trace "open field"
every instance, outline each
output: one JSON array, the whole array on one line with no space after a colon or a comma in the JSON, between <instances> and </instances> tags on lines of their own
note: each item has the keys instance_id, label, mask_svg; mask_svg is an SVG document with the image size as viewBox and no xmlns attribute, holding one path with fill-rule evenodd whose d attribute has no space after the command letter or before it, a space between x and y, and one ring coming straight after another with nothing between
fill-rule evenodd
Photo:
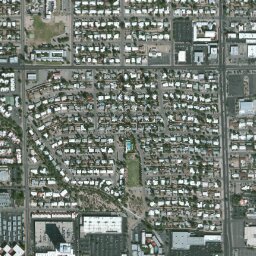
<instances>
[{"instance_id":1,"label":"open field","mask_svg":"<svg viewBox=\"0 0 256 256\"><path fill-rule=\"evenodd\" d=\"M127 184L129 187L133 187L140 186L140 164L139 159L134 155L136 154L127 154L126 159L126 164L128 171L128 180Z\"/></svg>"},{"instance_id":2,"label":"open field","mask_svg":"<svg viewBox=\"0 0 256 256\"><path fill-rule=\"evenodd\" d=\"M34 34L34 38L38 41L44 42L45 43L49 43L53 37L63 34L65 30L65 26L63 22L53 23L54 22L47 23L43 22L40 16L34 16L33 20Z\"/></svg>"}]
</instances>

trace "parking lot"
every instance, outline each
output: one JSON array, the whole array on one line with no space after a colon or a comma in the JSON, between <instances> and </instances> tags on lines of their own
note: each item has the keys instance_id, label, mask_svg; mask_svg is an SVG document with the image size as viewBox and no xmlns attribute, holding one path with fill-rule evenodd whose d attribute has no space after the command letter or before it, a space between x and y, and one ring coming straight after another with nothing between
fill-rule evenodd
<instances>
[{"instance_id":1,"label":"parking lot","mask_svg":"<svg viewBox=\"0 0 256 256\"><path fill-rule=\"evenodd\" d=\"M89 234L91 235L87 235L84 239L80 239L80 255L101 256L120 256L126 249L126 240L125 235L117 234Z\"/></svg>"},{"instance_id":2,"label":"parking lot","mask_svg":"<svg viewBox=\"0 0 256 256\"><path fill-rule=\"evenodd\" d=\"M229 115L231 115L231 116L236 114L236 110L235 106L236 98L234 97L228 97L227 100L227 107Z\"/></svg>"},{"instance_id":3,"label":"parking lot","mask_svg":"<svg viewBox=\"0 0 256 256\"><path fill-rule=\"evenodd\" d=\"M255 250L250 249L246 248L240 248L242 249L238 249L238 256L255 256Z\"/></svg>"},{"instance_id":4,"label":"parking lot","mask_svg":"<svg viewBox=\"0 0 256 256\"><path fill-rule=\"evenodd\" d=\"M202 256L219 255L217 254L221 252L221 243L207 243L206 246L191 246L190 250L171 250L169 256Z\"/></svg>"},{"instance_id":5,"label":"parking lot","mask_svg":"<svg viewBox=\"0 0 256 256\"><path fill-rule=\"evenodd\" d=\"M233 237L233 243L235 247L243 247L245 246L243 234L244 226L244 220L242 219L237 219L232 221Z\"/></svg>"},{"instance_id":6,"label":"parking lot","mask_svg":"<svg viewBox=\"0 0 256 256\"><path fill-rule=\"evenodd\" d=\"M250 96L252 96L256 94L256 75L249 75L249 88Z\"/></svg>"},{"instance_id":7,"label":"parking lot","mask_svg":"<svg viewBox=\"0 0 256 256\"><path fill-rule=\"evenodd\" d=\"M231 96L243 97L244 95L243 80L244 76L242 75L231 75L229 76L228 77L228 94Z\"/></svg>"},{"instance_id":8,"label":"parking lot","mask_svg":"<svg viewBox=\"0 0 256 256\"><path fill-rule=\"evenodd\" d=\"M175 19L173 25L173 32L174 40L177 42L192 42L192 22L189 20L184 19L186 20Z\"/></svg>"}]
</instances>

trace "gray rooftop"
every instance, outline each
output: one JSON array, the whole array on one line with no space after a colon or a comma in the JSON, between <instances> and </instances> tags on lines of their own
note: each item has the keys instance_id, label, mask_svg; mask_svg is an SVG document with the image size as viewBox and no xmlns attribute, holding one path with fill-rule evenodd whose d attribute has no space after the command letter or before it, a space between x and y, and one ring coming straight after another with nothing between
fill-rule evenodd
<instances>
[{"instance_id":1,"label":"gray rooftop","mask_svg":"<svg viewBox=\"0 0 256 256\"><path fill-rule=\"evenodd\" d=\"M172 235L172 249L176 249L178 250L182 249L185 250L189 250L191 245L197 245L202 246L205 244L204 241L204 237L190 237L190 233L186 232L173 232Z\"/></svg>"},{"instance_id":2,"label":"gray rooftop","mask_svg":"<svg viewBox=\"0 0 256 256\"><path fill-rule=\"evenodd\" d=\"M190 246L203 246L208 242L221 242L222 238L220 235L205 235L201 237L195 237L193 236L191 237L189 232L173 232L172 235L172 249L177 250L189 250L190 248Z\"/></svg>"},{"instance_id":3,"label":"gray rooftop","mask_svg":"<svg viewBox=\"0 0 256 256\"><path fill-rule=\"evenodd\" d=\"M256 111L256 101L244 101L240 100L239 103L239 114L243 114L248 115L248 114L250 115L255 113Z\"/></svg>"},{"instance_id":4,"label":"gray rooftop","mask_svg":"<svg viewBox=\"0 0 256 256\"><path fill-rule=\"evenodd\" d=\"M0 207L5 207L10 206L11 202L10 196L9 193L0 193Z\"/></svg>"}]
</instances>

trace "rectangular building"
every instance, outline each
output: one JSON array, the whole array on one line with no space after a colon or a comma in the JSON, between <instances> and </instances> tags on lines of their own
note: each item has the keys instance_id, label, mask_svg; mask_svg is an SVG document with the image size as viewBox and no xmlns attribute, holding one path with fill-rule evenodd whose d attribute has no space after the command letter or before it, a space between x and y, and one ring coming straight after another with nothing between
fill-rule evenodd
<instances>
[{"instance_id":1,"label":"rectangular building","mask_svg":"<svg viewBox=\"0 0 256 256\"><path fill-rule=\"evenodd\" d=\"M213 242L221 242L221 236L219 235L207 235L200 237L190 236L190 233L188 232L173 232L172 235L172 249L175 250L189 250L190 248L190 246L205 246L206 243Z\"/></svg>"},{"instance_id":2,"label":"rectangular building","mask_svg":"<svg viewBox=\"0 0 256 256\"><path fill-rule=\"evenodd\" d=\"M248 45L247 48L247 54L248 58L256 58L256 45L255 44L253 45Z\"/></svg>"},{"instance_id":3,"label":"rectangular building","mask_svg":"<svg viewBox=\"0 0 256 256\"><path fill-rule=\"evenodd\" d=\"M251 226L249 227L245 227L244 230L244 238L246 242L246 245L249 247L254 247L255 249L256 245L256 226Z\"/></svg>"},{"instance_id":4,"label":"rectangular building","mask_svg":"<svg viewBox=\"0 0 256 256\"><path fill-rule=\"evenodd\" d=\"M104 234L107 233L112 233L121 234L122 232L122 221L123 223L122 217L102 216L83 216L82 230L85 234L94 233Z\"/></svg>"},{"instance_id":5,"label":"rectangular building","mask_svg":"<svg viewBox=\"0 0 256 256\"><path fill-rule=\"evenodd\" d=\"M252 101L250 101L240 100L239 103L239 114L242 115L254 115L256 112L256 100Z\"/></svg>"},{"instance_id":6,"label":"rectangular building","mask_svg":"<svg viewBox=\"0 0 256 256\"><path fill-rule=\"evenodd\" d=\"M11 205L11 198L9 193L0 193L0 207L7 207Z\"/></svg>"}]
</instances>

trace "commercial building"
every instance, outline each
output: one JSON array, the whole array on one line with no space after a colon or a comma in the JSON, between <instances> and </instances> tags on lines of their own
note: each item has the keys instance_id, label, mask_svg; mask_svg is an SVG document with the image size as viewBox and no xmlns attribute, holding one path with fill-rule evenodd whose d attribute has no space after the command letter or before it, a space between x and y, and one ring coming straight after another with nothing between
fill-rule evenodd
<instances>
[{"instance_id":1,"label":"commercial building","mask_svg":"<svg viewBox=\"0 0 256 256\"><path fill-rule=\"evenodd\" d=\"M194 54L194 61L196 64L200 64L204 62L204 52L202 51L195 51Z\"/></svg>"},{"instance_id":2,"label":"commercial building","mask_svg":"<svg viewBox=\"0 0 256 256\"><path fill-rule=\"evenodd\" d=\"M58 248L60 244L62 244L66 242L63 236L60 231L60 230L55 223L46 223L45 228L45 232L48 236L50 240L54 246L54 248Z\"/></svg>"},{"instance_id":3,"label":"commercial building","mask_svg":"<svg viewBox=\"0 0 256 256\"><path fill-rule=\"evenodd\" d=\"M247 48L247 54L248 58L256 58L256 45L255 44L253 45L248 45Z\"/></svg>"},{"instance_id":4,"label":"commercial building","mask_svg":"<svg viewBox=\"0 0 256 256\"><path fill-rule=\"evenodd\" d=\"M10 180L10 171L9 171L7 166L4 166L0 168L0 182L9 182Z\"/></svg>"},{"instance_id":5,"label":"commercial building","mask_svg":"<svg viewBox=\"0 0 256 256\"><path fill-rule=\"evenodd\" d=\"M244 238L246 242L246 245L250 247L256 247L256 226L248 226L250 227L245 227L244 230Z\"/></svg>"},{"instance_id":6,"label":"commercial building","mask_svg":"<svg viewBox=\"0 0 256 256\"><path fill-rule=\"evenodd\" d=\"M185 63L186 61L186 51L179 51L178 54L178 63Z\"/></svg>"},{"instance_id":7,"label":"commercial building","mask_svg":"<svg viewBox=\"0 0 256 256\"><path fill-rule=\"evenodd\" d=\"M121 234L122 232L122 221L123 223L122 217L98 216L83 216L82 219L82 224L81 231L82 231L86 234L91 234L95 233L104 234L112 233Z\"/></svg>"},{"instance_id":8,"label":"commercial building","mask_svg":"<svg viewBox=\"0 0 256 256\"><path fill-rule=\"evenodd\" d=\"M7 207L11 205L11 201L10 194L8 193L0 193L0 207Z\"/></svg>"},{"instance_id":9,"label":"commercial building","mask_svg":"<svg viewBox=\"0 0 256 256\"><path fill-rule=\"evenodd\" d=\"M239 52L238 46L236 45L231 45L230 48L230 55L233 56L238 56Z\"/></svg>"},{"instance_id":10,"label":"commercial building","mask_svg":"<svg viewBox=\"0 0 256 256\"><path fill-rule=\"evenodd\" d=\"M67 243L61 243L59 247L59 250L56 249L55 251L49 251L45 253L36 253L35 256L65 256L63 255L68 256L75 256L74 252L71 246L71 244Z\"/></svg>"},{"instance_id":11,"label":"commercial building","mask_svg":"<svg viewBox=\"0 0 256 256\"><path fill-rule=\"evenodd\" d=\"M8 63L8 59L6 58L0 58L0 64L3 64Z\"/></svg>"},{"instance_id":12,"label":"commercial building","mask_svg":"<svg viewBox=\"0 0 256 256\"><path fill-rule=\"evenodd\" d=\"M9 57L9 62L12 64L16 64L20 61L18 61L18 57L16 56L12 56L14 57Z\"/></svg>"},{"instance_id":13,"label":"commercial building","mask_svg":"<svg viewBox=\"0 0 256 256\"><path fill-rule=\"evenodd\" d=\"M66 51L64 50L34 50L32 54L31 52L31 60L34 61L44 61L55 62L55 61L59 62L63 62L65 59L67 55Z\"/></svg>"},{"instance_id":14,"label":"commercial building","mask_svg":"<svg viewBox=\"0 0 256 256\"><path fill-rule=\"evenodd\" d=\"M239 103L239 114L242 115L254 115L256 112L256 100L252 101L250 101L240 100Z\"/></svg>"},{"instance_id":15,"label":"commercial building","mask_svg":"<svg viewBox=\"0 0 256 256\"><path fill-rule=\"evenodd\" d=\"M256 39L256 33L254 32L240 32L239 35L239 39Z\"/></svg>"},{"instance_id":16,"label":"commercial building","mask_svg":"<svg viewBox=\"0 0 256 256\"><path fill-rule=\"evenodd\" d=\"M37 74L35 73L27 73L27 78L29 81L33 81L37 80Z\"/></svg>"},{"instance_id":17,"label":"commercial building","mask_svg":"<svg viewBox=\"0 0 256 256\"><path fill-rule=\"evenodd\" d=\"M188 232L173 232L172 235L172 249L177 250L189 250L190 248L190 246L205 246L206 243L211 242L221 242L221 236L219 235L206 235L202 237L200 237L190 236L192 235Z\"/></svg>"},{"instance_id":18,"label":"commercial building","mask_svg":"<svg viewBox=\"0 0 256 256\"><path fill-rule=\"evenodd\" d=\"M55 256L55 252L59 252L62 244L68 244L73 245L75 237L74 228L74 223L72 220L65 218L58 218L49 220L45 218L46 219L37 219L32 223L34 223L33 228L34 236L35 252L54 252Z\"/></svg>"},{"instance_id":19,"label":"commercial building","mask_svg":"<svg viewBox=\"0 0 256 256\"><path fill-rule=\"evenodd\" d=\"M214 45L210 46L209 44L209 52L211 57L215 56L216 58L218 54L218 50L217 46Z\"/></svg>"},{"instance_id":20,"label":"commercial building","mask_svg":"<svg viewBox=\"0 0 256 256\"><path fill-rule=\"evenodd\" d=\"M197 21L193 22L193 42L206 42L204 43L210 42L214 40L217 40L216 23L215 21ZM216 28L215 29L215 30L212 29Z\"/></svg>"}]
</instances>

